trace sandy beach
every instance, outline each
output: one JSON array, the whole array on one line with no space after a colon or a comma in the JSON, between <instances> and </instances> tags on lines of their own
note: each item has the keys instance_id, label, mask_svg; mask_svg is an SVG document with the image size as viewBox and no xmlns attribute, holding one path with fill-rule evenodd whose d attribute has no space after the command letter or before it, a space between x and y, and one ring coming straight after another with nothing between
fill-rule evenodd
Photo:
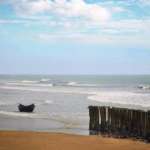
<instances>
[{"instance_id":1,"label":"sandy beach","mask_svg":"<svg viewBox=\"0 0 150 150\"><path fill-rule=\"evenodd\" d=\"M131 139L123 139L105 138L98 136L87 136L73 135L56 133L52 133L32 132L27 132L7 131L0 131L0 150L51 150L79 150L101 150L99 149L106 150L149 150L150 148L150 144L147 144L143 142L130 140Z\"/></svg>"}]
</instances>

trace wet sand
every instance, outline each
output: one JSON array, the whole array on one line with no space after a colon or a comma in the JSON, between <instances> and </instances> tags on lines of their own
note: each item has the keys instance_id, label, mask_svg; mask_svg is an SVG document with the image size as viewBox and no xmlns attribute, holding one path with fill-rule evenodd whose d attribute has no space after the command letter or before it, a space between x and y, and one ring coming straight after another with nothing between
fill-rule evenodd
<instances>
[{"instance_id":1,"label":"wet sand","mask_svg":"<svg viewBox=\"0 0 150 150\"><path fill-rule=\"evenodd\" d=\"M86 136L74 135L55 133L34 132L4 131L0 131L0 150L150 150L150 144L147 144L143 142L138 141L134 141L130 139L122 139L106 138L98 136Z\"/></svg>"}]
</instances>

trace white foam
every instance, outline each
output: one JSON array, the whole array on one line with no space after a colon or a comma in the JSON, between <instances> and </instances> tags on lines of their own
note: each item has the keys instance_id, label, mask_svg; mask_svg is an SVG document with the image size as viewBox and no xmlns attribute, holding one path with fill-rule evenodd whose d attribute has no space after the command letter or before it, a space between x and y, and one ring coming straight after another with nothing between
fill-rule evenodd
<instances>
[{"instance_id":1,"label":"white foam","mask_svg":"<svg viewBox=\"0 0 150 150\"><path fill-rule=\"evenodd\" d=\"M99 85L94 84L77 84L77 86L86 87L95 87Z\"/></svg>"},{"instance_id":2,"label":"white foam","mask_svg":"<svg viewBox=\"0 0 150 150\"><path fill-rule=\"evenodd\" d=\"M25 83L37 83L38 81L27 80L23 80L20 82Z\"/></svg>"},{"instance_id":3,"label":"white foam","mask_svg":"<svg viewBox=\"0 0 150 150\"><path fill-rule=\"evenodd\" d=\"M135 107L141 107L139 106L146 108L150 107L150 93L137 93L125 91L115 91L111 92L100 92L94 95L88 96L88 99L95 101L97 101L101 103L106 104L111 106L111 105L115 104L115 106L120 105Z\"/></svg>"},{"instance_id":4,"label":"white foam","mask_svg":"<svg viewBox=\"0 0 150 150\"><path fill-rule=\"evenodd\" d=\"M33 118L38 118L36 119L40 118L38 119L43 118L47 118L49 117L45 114L29 113L28 113L20 112L22 113L18 112L14 112L4 111L0 111L0 115L4 115L16 117L20 117Z\"/></svg>"},{"instance_id":5,"label":"white foam","mask_svg":"<svg viewBox=\"0 0 150 150\"><path fill-rule=\"evenodd\" d=\"M73 86L77 85L77 83L75 82L70 82L66 85Z\"/></svg>"},{"instance_id":6,"label":"white foam","mask_svg":"<svg viewBox=\"0 0 150 150\"><path fill-rule=\"evenodd\" d=\"M47 82L51 80L47 78L43 78L39 81L42 82Z\"/></svg>"},{"instance_id":7,"label":"white foam","mask_svg":"<svg viewBox=\"0 0 150 150\"><path fill-rule=\"evenodd\" d=\"M18 104L16 102L12 103L14 102L1 102L0 100L0 106L5 106L14 105Z\"/></svg>"},{"instance_id":8,"label":"white foam","mask_svg":"<svg viewBox=\"0 0 150 150\"><path fill-rule=\"evenodd\" d=\"M89 84L81 83L73 82L74 81L70 82L66 85L72 86L81 87L94 87L98 85L94 84Z\"/></svg>"},{"instance_id":9,"label":"white foam","mask_svg":"<svg viewBox=\"0 0 150 150\"><path fill-rule=\"evenodd\" d=\"M85 88L77 88L73 87L71 88L65 87L61 87L45 88L31 87L11 86L0 86L1 89L17 90L27 91L42 92L62 93L77 94L95 94L95 92L87 89L85 91Z\"/></svg>"},{"instance_id":10,"label":"white foam","mask_svg":"<svg viewBox=\"0 0 150 150\"><path fill-rule=\"evenodd\" d=\"M54 102L50 100L47 100L43 103L48 104L52 104Z\"/></svg>"},{"instance_id":11,"label":"white foam","mask_svg":"<svg viewBox=\"0 0 150 150\"><path fill-rule=\"evenodd\" d=\"M138 88L141 89L146 90L150 90L150 85L139 85Z\"/></svg>"},{"instance_id":12,"label":"white foam","mask_svg":"<svg viewBox=\"0 0 150 150\"><path fill-rule=\"evenodd\" d=\"M49 84L51 83L47 84L34 84L36 83L33 84L32 82L24 83L25 82L19 83L15 82L11 82L9 83L5 83L8 85L21 86L27 86L40 87L52 87L53 85L54 84Z\"/></svg>"}]
</instances>

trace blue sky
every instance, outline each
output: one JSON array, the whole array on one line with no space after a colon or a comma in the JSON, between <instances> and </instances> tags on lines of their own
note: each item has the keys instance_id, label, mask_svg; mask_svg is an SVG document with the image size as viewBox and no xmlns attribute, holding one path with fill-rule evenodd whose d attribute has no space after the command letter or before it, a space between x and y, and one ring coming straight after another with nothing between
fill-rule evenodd
<instances>
[{"instance_id":1,"label":"blue sky","mask_svg":"<svg viewBox=\"0 0 150 150\"><path fill-rule=\"evenodd\" d=\"M150 5L150 0L69 0L0 0L0 74L150 74Z\"/></svg>"}]
</instances>

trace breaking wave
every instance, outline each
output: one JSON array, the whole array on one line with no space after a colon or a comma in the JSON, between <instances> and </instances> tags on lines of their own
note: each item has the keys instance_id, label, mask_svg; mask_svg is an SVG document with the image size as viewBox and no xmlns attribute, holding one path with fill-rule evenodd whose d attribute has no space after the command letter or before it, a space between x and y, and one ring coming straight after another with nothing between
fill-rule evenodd
<instances>
[{"instance_id":1,"label":"breaking wave","mask_svg":"<svg viewBox=\"0 0 150 150\"><path fill-rule=\"evenodd\" d=\"M38 82L43 83L48 83L52 80L45 78L43 78Z\"/></svg>"},{"instance_id":2,"label":"breaking wave","mask_svg":"<svg viewBox=\"0 0 150 150\"><path fill-rule=\"evenodd\" d=\"M98 87L100 86L96 84L86 83L80 83L73 81L67 81L55 80L44 78L40 79L42 80L29 80L13 81L5 82L4 85L20 86L34 86L45 87L49 86L47 87L57 86L55 87L60 86L64 86L79 87Z\"/></svg>"},{"instance_id":3,"label":"breaking wave","mask_svg":"<svg viewBox=\"0 0 150 150\"><path fill-rule=\"evenodd\" d=\"M24 82L20 83L14 82L9 82L7 83L6 84L6 85L10 85L19 86L27 86L40 87L51 87L54 85L52 84L38 84L36 81L36 84L32 82Z\"/></svg>"},{"instance_id":4,"label":"breaking wave","mask_svg":"<svg viewBox=\"0 0 150 150\"><path fill-rule=\"evenodd\" d=\"M75 82L70 82L66 85L72 86L76 86L78 84Z\"/></svg>"},{"instance_id":5,"label":"breaking wave","mask_svg":"<svg viewBox=\"0 0 150 150\"><path fill-rule=\"evenodd\" d=\"M75 82L71 81L73 82L68 82L67 84L68 86L81 87L98 87L100 85L93 84L79 83Z\"/></svg>"},{"instance_id":6,"label":"breaking wave","mask_svg":"<svg viewBox=\"0 0 150 150\"><path fill-rule=\"evenodd\" d=\"M38 81L27 80L23 80L20 82L25 83L38 83Z\"/></svg>"},{"instance_id":7,"label":"breaking wave","mask_svg":"<svg viewBox=\"0 0 150 150\"><path fill-rule=\"evenodd\" d=\"M52 104L54 102L50 100L46 100L45 99L44 104Z\"/></svg>"},{"instance_id":8,"label":"breaking wave","mask_svg":"<svg viewBox=\"0 0 150 150\"><path fill-rule=\"evenodd\" d=\"M150 90L150 85L140 85L139 84L138 89L146 90Z\"/></svg>"}]
</instances>

